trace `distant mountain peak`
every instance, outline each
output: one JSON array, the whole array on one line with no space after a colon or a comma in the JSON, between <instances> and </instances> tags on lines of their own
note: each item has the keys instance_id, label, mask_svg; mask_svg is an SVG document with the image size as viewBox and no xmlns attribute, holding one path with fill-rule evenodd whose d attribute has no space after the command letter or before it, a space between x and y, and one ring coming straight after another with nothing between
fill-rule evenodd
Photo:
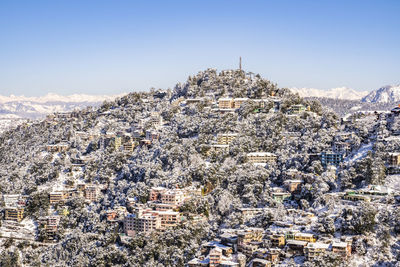
<instances>
[{"instance_id":1,"label":"distant mountain peak","mask_svg":"<svg viewBox=\"0 0 400 267\"><path fill-rule=\"evenodd\" d=\"M378 89L371 92L366 96L362 99L362 102L381 103L387 103L396 102L400 101L400 84L396 84L398 85L388 85L381 87Z\"/></svg>"},{"instance_id":2,"label":"distant mountain peak","mask_svg":"<svg viewBox=\"0 0 400 267\"><path fill-rule=\"evenodd\" d=\"M328 90L324 90L312 88L291 88L291 92L297 93L302 97L322 97L335 99L354 100L359 100L363 98L364 96L368 94L368 91L357 91L353 89L346 87L340 87L336 88L333 88Z\"/></svg>"}]
</instances>

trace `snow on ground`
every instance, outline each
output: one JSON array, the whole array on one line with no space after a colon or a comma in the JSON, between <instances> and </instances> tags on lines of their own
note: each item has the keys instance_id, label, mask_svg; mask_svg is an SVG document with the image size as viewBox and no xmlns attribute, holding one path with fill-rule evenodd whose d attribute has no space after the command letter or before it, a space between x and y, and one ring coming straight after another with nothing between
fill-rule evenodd
<instances>
[{"instance_id":1,"label":"snow on ground","mask_svg":"<svg viewBox=\"0 0 400 267\"><path fill-rule=\"evenodd\" d=\"M372 150L373 144L374 143L370 143L365 145L364 145L360 147L358 151L345 159L345 162L352 163L356 161L360 160L365 157L366 157L367 153Z\"/></svg>"},{"instance_id":2,"label":"snow on ground","mask_svg":"<svg viewBox=\"0 0 400 267\"><path fill-rule=\"evenodd\" d=\"M350 113L348 113L344 115L342 119L344 120L342 121L347 121L347 119L353 114Z\"/></svg>"},{"instance_id":3,"label":"snow on ground","mask_svg":"<svg viewBox=\"0 0 400 267\"><path fill-rule=\"evenodd\" d=\"M17 223L12 221L4 221L2 222L2 226L0 228L0 233L1 237L17 238L31 240L35 240L36 225L34 221L31 219L25 218L21 223Z\"/></svg>"},{"instance_id":4,"label":"snow on ground","mask_svg":"<svg viewBox=\"0 0 400 267\"><path fill-rule=\"evenodd\" d=\"M400 193L400 175L388 175L386 178L385 182L385 186L386 186L391 189L395 191L399 191Z\"/></svg>"},{"instance_id":5,"label":"snow on ground","mask_svg":"<svg viewBox=\"0 0 400 267\"><path fill-rule=\"evenodd\" d=\"M355 111L353 110L357 110L361 109L362 106L361 106L357 105L359 106L355 106L349 109L352 110Z\"/></svg>"}]
</instances>

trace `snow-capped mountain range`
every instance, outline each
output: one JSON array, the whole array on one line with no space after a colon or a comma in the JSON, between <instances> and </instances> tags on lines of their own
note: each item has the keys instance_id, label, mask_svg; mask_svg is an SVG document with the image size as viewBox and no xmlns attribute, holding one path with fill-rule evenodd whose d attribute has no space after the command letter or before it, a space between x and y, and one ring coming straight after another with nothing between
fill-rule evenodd
<instances>
[{"instance_id":1,"label":"snow-capped mountain range","mask_svg":"<svg viewBox=\"0 0 400 267\"><path fill-rule=\"evenodd\" d=\"M324 90L312 88L291 88L291 89L294 93L298 93L301 97L322 97L336 99L355 100L359 100L366 96L370 92L366 91L357 91L353 89L345 87L340 87L336 88L333 88L328 90Z\"/></svg>"},{"instance_id":2,"label":"snow-capped mountain range","mask_svg":"<svg viewBox=\"0 0 400 267\"><path fill-rule=\"evenodd\" d=\"M101 104L105 101L111 101L126 94L114 95L95 95L77 94L66 96L51 93L46 95L38 97L14 96L16 95L6 96L0 96L0 132L11 125L15 125L28 119L36 119L43 118L48 114L59 112L69 112L77 109L81 109L88 106L97 106Z\"/></svg>"},{"instance_id":3,"label":"snow-capped mountain range","mask_svg":"<svg viewBox=\"0 0 400 267\"><path fill-rule=\"evenodd\" d=\"M351 100L361 100L362 102L375 103L385 103L400 102L400 84L397 85L390 85L384 86L376 90L370 92L366 91L357 91L353 89L345 87L333 88L329 90L324 90L312 88L291 88L292 92L297 93L302 97L320 97L336 99Z\"/></svg>"},{"instance_id":4,"label":"snow-capped mountain range","mask_svg":"<svg viewBox=\"0 0 400 267\"><path fill-rule=\"evenodd\" d=\"M65 96L52 93L45 94L47 95L37 97L15 96L16 95L4 96L0 96L0 104L11 102L33 102L37 103L60 102L72 102L76 103L87 102L101 102L109 100L113 100L117 97L122 96L126 94L114 95L98 95L78 94L74 94Z\"/></svg>"},{"instance_id":5,"label":"snow-capped mountain range","mask_svg":"<svg viewBox=\"0 0 400 267\"><path fill-rule=\"evenodd\" d=\"M369 94L362 98L362 102L381 103L389 103L396 102L400 101L400 84L398 85L388 85L380 88L369 93Z\"/></svg>"},{"instance_id":6,"label":"snow-capped mountain range","mask_svg":"<svg viewBox=\"0 0 400 267\"><path fill-rule=\"evenodd\" d=\"M15 115L22 118L27 118L34 119L39 118L51 113L58 112L68 112L78 108L82 108L90 105L95 106L100 104L104 101L114 100L115 98L124 95L95 95L77 94L66 96L59 95L50 93L44 96L38 97L14 96L16 95L6 96L0 96L0 114L3 118L6 115Z\"/></svg>"}]
</instances>

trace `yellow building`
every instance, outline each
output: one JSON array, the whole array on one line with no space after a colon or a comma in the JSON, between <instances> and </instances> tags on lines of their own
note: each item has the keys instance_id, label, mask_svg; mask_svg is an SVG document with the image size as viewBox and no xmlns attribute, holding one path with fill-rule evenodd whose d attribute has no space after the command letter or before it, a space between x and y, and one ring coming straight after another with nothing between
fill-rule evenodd
<instances>
[{"instance_id":1,"label":"yellow building","mask_svg":"<svg viewBox=\"0 0 400 267\"><path fill-rule=\"evenodd\" d=\"M231 133L229 134L218 134L217 137L217 143L221 145L228 145L239 135L235 133Z\"/></svg>"},{"instance_id":2,"label":"yellow building","mask_svg":"<svg viewBox=\"0 0 400 267\"><path fill-rule=\"evenodd\" d=\"M254 163L260 163L265 164L269 162L275 162L277 158L277 157L275 154L267 152L253 152L247 154L247 159L248 157L249 162Z\"/></svg>"},{"instance_id":3,"label":"yellow building","mask_svg":"<svg viewBox=\"0 0 400 267\"><path fill-rule=\"evenodd\" d=\"M235 98L234 101L233 107L236 109L240 108L241 105L245 102L249 100L248 98Z\"/></svg>"},{"instance_id":4,"label":"yellow building","mask_svg":"<svg viewBox=\"0 0 400 267\"><path fill-rule=\"evenodd\" d=\"M114 138L114 146L115 150L118 150L122 145L122 137L117 136L115 137Z\"/></svg>"},{"instance_id":5,"label":"yellow building","mask_svg":"<svg viewBox=\"0 0 400 267\"><path fill-rule=\"evenodd\" d=\"M285 244L285 236L282 234L272 234L274 235L270 236L271 245L275 247L283 247Z\"/></svg>"},{"instance_id":6,"label":"yellow building","mask_svg":"<svg viewBox=\"0 0 400 267\"><path fill-rule=\"evenodd\" d=\"M232 109L234 106L234 100L231 98L220 98L218 101L218 105L220 109Z\"/></svg>"},{"instance_id":7,"label":"yellow building","mask_svg":"<svg viewBox=\"0 0 400 267\"><path fill-rule=\"evenodd\" d=\"M316 242L316 238L315 235L308 233L297 233L294 235L294 239L299 241L312 242Z\"/></svg>"},{"instance_id":8,"label":"yellow building","mask_svg":"<svg viewBox=\"0 0 400 267\"><path fill-rule=\"evenodd\" d=\"M24 209L23 207L6 207L5 210L5 220L10 220L14 221L19 222L23 219Z\"/></svg>"},{"instance_id":9,"label":"yellow building","mask_svg":"<svg viewBox=\"0 0 400 267\"><path fill-rule=\"evenodd\" d=\"M125 142L123 146L123 148L125 152L131 152L133 151L135 147L135 143L131 141L127 141L129 142Z\"/></svg>"},{"instance_id":10,"label":"yellow building","mask_svg":"<svg viewBox=\"0 0 400 267\"><path fill-rule=\"evenodd\" d=\"M62 202L67 198L67 194L65 192L61 191L54 191L56 192L52 192L49 194L50 204L53 204Z\"/></svg>"}]
</instances>

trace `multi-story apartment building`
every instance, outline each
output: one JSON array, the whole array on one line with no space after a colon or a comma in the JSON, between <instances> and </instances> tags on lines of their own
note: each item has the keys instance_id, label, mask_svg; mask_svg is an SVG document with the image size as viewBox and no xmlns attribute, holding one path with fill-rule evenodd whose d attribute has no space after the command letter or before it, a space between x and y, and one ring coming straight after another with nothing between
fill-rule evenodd
<instances>
[{"instance_id":1,"label":"multi-story apartment building","mask_svg":"<svg viewBox=\"0 0 400 267\"><path fill-rule=\"evenodd\" d=\"M124 222L124 230L126 234L130 236L134 236L136 233L141 232L149 233L154 230L157 230L161 228L161 217L151 214L129 214L125 217Z\"/></svg>"},{"instance_id":2,"label":"multi-story apartment building","mask_svg":"<svg viewBox=\"0 0 400 267\"><path fill-rule=\"evenodd\" d=\"M314 259L314 258L324 254L327 252L330 246L330 244L319 242L317 242L313 243L311 242L307 244L307 245L304 249L304 253L306 257L310 260Z\"/></svg>"},{"instance_id":3,"label":"multi-story apartment building","mask_svg":"<svg viewBox=\"0 0 400 267\"><path fill-rule=\"evenodd\" d=\"M167 190L161 194L161 199L160 197L161 203L166 204L176 205L178 206L182 204L183 204L185 198L184 193L180 190Z\"/></svg>"},{"instance_id":4,"label":"multi-story apartment building","mask_svg":"<svg viewBox=\"0 0 400 267\"><path fill-rule=\"evenodd\" d=\"M118 136L116 136L113 138L114 142L114 148L115 150L119 150L119 149L122 145L122 137Z\"/></svg>"},{"instance_id":5,"label":"multi-story apartment building","mask_svg":"<svg viewBox=\"0 0 400 267\"><path fill-rule=\"evenodd\" d=\"M265 164L269 162L275 162L277 158L277 157L275 154L267 152L253 152L247 154L247 159L248 157L249 162L254 163L261 164Z\"/></svg>"},{"instance_id":6,"label":"multi-story apartment building","mask_svg":"<svg viewBox=\"0 0 400 267\"><path fill-rule=\"evenodd\" d=\"M68 195L66 192L62 191L52 191L54 192L50 192L49 195L50 204L62 203L63 201L67 199Z\"/></svg>"},{"instance_id":7,"label":"multi-story apartment building","mask_svg":"<svg viewBox=\"0 0 400 267\"><path fill-rule=\"evenodd\" d=\"M24 212L24 208L20 206L8 206L10 207L5 207L5 220L9 220L19 222L23 219Z\"/></svg>"},{"instance_id":8,"label":"multi-story apartment building","mask_svg":"<svg viewBox=\"0 0 400 267\"><path fill-rule=\"evenodd\" d=\"M98 194L98 190L96 186L90 185L91 186L86 186L84 193L85 199L94 202L92 201L97 201Z\"/></svg>"},{"instance_id":9,"label":"multi-story apartment building","mask_svg":"<svg viewBox=\"0 0 400 267\"><path fill-rule=\"evenodd\" d=\"M228 145L239 135L236 133L228 133L224 134L218 134L217 137L217 143L220 145Z\"/></svg>"},{"instance_id":10,"label":"multi-story apartment building","mask_svg":"<svg viewBox=\"0 0 400 267\"><path fill-rule=\"evenodd\" d=\"M149 201L155 201L160 199L162 193L167 191L168 189L164 187L152 187L149 193Z\"/></svg>"},{"instance_id":11,"label":"multi-story apartment building","mask_svg":"<svg viewBox=\"0 0 400 267\"><path fill-rule=\"evenodd\" d=\"M248 98L235 98L234 100L233 107L236 109L240 108L241 105L245 102L249 100Z\"/></svg>"},{"instance_id":12,"label":"multi-story apartment building","mask_svg":"<svg viewBox=\"0 0 400 267\"><path fill-rule=\"evenodd\" d=\"M234 106L234 100L231 98L222 98L218 99L218 107L221 109L232 109Z\"/></svg>"},{"instance_id":13,"label":"multi-story apartment building","mask_svg":"<svg viewBox=\"0 0 400 267\"><path fill-rule=\"evenodd\" d=\"M161 218L161 223L160 228L164 229L170 227L176 226L179 222L179 218L180 214L179 212L169 211L157 211L153 212L154 215Z\"/></svg>"},{"instance_id":14,"label":"multi-story apartment building","mask_svg":"<svg viewBox=\"0 0 400 267\"><path fill-rule=\"evenodd\" d=\"M312 234L308 233L295 233L294 236L294 240L309 242L314 242L312 243L316 242L316 236Z\"/></svg>"},{"instance_id":15,"label":"multi-story apartment building","mask_svg":"<svg viewBox=\"0 0 400 267\"><path fill-rule=\"evenodd\" d=\"M39 223L44 230L45 230L46 238L51 240L54 239L55 234L58 232L58 228L60 220L60 216L56 215L52 215L54 216L49 216L42 218L39 219Z\"/></svg>"},{"instance_id":16,"label":"multi-story apartment building","mask_svg":"<svg viewBox=\"0 0 400 267\"><path fill-rule=\"evenodd\" d=\"M351 244L346 242L335 241L333 242L332 243L332 252L335 253L339 254L344 257L348 257L351 256L352 250Z\"/></svg>"},{"instance_id":17,"label":"multi-story apartment building","mask_svg":"<svg viewBox=\"0 0 400 267\"><path fill-rule=\"evenodd\" d=\"M135 143L132 141L128 141L123 144L123 148L125 152L133 152L133 151L135 147Z\"/></svg>"},{"instance_id":18,"label":"multi-story apartment building","mask_svg":"<svg viewBox=\"0 0 400 267\"><path fill-rule=\"evenodd\" d=\"M25 206L26 202L26 199L29 197L25 195L13 194L4 194L3 197L4 204L6 207L10 206L14 206L18 205L21 206Z\"/></svg>"},{"instance_id":19,"label":"multi-story apartment building","mask_svg":"<svg viewBox=\"0 0 400 267\"><path fill-rule=\"evenodd\" d=\"M222 259L222 250L220 248L216 247L217 248L212 249L209 254L209 259L210 259L209 263L209 267L219 267Z\"/></svg>"},{"instance_id":20,"label":"multi-story apartment building","mask_svg":"<svg viewBox=\"0 0 400 267\"><path fill-rule=\"evenodd\" d=\"M159 211L148 208L138 207L134 207L134 214L129 214L125 217L124 221L124 225L125 233L128 234L133 235L138 232L143 232L155 230L162 230L171 227L176 226L180 221L180 213L175 211L167 210Z\"/></svg>"},{"instance_id":21,"label":"multi-story apartment building","mask_svg":"<svg viewBox=\"0 0 400 267\"><path fill-rule=\"evenodd\" d=\"M344 159L343 154L339 153L329 152L322 152L320 155L321 164L325 167L326 167L329 165L333 165L338 166Z\"/></svg>"}]
</instances>

